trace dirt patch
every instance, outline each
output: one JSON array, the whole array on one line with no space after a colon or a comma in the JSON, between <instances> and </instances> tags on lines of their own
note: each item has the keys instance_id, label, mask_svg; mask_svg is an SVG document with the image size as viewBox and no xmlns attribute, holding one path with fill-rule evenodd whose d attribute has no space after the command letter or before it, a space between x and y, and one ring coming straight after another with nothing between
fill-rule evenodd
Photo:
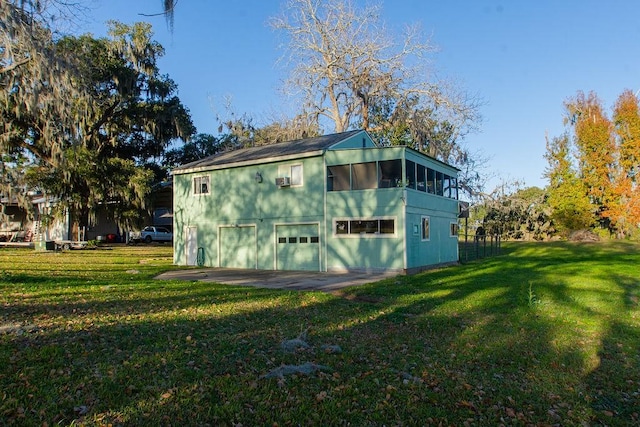
<instances>
[{"instance_id":1,"label":"dirt patch","mask_svg":"<svg viewBox=\"0 0 640 427\"><path fill-rule=\"evenodd\" d=\"M569 241L580 242L596 242L600 241L600 237L596 234L589 230L579 230L571 233L568 238Z\"/></svg>"},{"instance_id":2,"label":"dirt patch","mask_svg":"<svg viewBox=\"0 0 640 427\"><path fill-rule=\"evenodd\" d=\"M377 303L383 303L384 299L380 297L375 297L367 295L362 295L346 293L339 290L331 292L331 294L337 297L349 300L350 301L368 303L376 304Z\"/></svg>"}]
</instances>

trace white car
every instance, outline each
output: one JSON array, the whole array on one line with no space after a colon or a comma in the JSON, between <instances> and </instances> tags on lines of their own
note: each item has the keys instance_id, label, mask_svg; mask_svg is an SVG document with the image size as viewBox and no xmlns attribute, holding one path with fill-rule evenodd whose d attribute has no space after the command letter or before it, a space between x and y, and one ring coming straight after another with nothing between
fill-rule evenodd
<instances>
[{"instance_id":1,"label":"white car","mask_svg":"<svg viewBox=\"0 0 640 427\"><path fill-rule=\"evenodd\" d=\"M159 242L172 242L173 238L173 233L166 228L162 227L148 226L139 232L132 232L130 235L130 240L136 242L144 241L146 243L150 243L154 241Z\"/></svg>"}]
</instances>

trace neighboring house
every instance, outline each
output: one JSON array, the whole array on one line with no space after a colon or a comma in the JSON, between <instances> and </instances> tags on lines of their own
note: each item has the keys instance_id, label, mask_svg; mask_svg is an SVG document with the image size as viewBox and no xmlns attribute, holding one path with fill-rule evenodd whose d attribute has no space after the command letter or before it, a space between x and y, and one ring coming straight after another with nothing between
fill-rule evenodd
<instances>
[{"instance_id":1,"label":"neighboring house","mask_svg":"<svg viewBox=\"0 0 640 427\"><path fill-rule=\"evenodd\" d=\"M3 206L5 215L1 218L0 225L0 242L26 242L31 243L52 240L64 240L68 239L69 231L69 219L67 214L62 218L49 220L45 224L42 220L50 211L54 203L51 199L37 193L28 195L32 208L30 214L18 204L16 200L10 200L6 198L2 198L0 202Z\"/></svg>"},{"instance_id":2,"label":"neighboring house","mask_svg":"<svg viewBox=\"0 0 640 427\"><path fill-rule=\"evenodd\" d=\"M237 150L216 155L181 166L173 171L174 207L174 264L273 270L341 271L345 270L415 272L432 266L458 262L458 212L457 169L405 146L378 147L364 130L336 134Z\"/></svg>"},{"instance_id":3,"label":"neighboring house","mask_svg":"<svg viewBox=\"0 0 640 427\"><path fill-rule=\"evenodd\" d=\"M126 232L120 228L114 220L107 217L104 211L99 210L89 223L73 226L68 212L53 218L51 213L56 202L54 198L44 196L39 193L28 196L32 205L30 214L18 204L16 200L10 200L5 197L0 198L0 202L4 208L5 215L0 218L0 242L33 242L37 248L39 242L43 244L48 241L71 240L105 240L111 242L124 241ZM151 194L151 201L152 209L151 213L140 218L139 230L148 225L167 227L171 229L173 225L172 202L173 194L171 182L163 182L153 187Z\"/></svg>"}]
</instances>

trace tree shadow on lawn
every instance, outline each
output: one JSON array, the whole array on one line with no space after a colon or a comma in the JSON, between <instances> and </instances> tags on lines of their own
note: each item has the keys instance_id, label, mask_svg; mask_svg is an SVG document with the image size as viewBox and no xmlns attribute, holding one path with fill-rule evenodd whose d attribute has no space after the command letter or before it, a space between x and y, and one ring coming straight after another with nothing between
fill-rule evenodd
<instances>
[{"instance_id":1,"label":"tree shadow on lawn","mask_svg":"<svg viewBox=\"0 0 640 427\"><path fill-rule=\"evenodd\" d=\"M110 301L69 302L69 306L58 312L52 328L18 336L2 336L3 388L13 403L3 403L2 412L17 422L29 414L34 425L44 421L101 423L160 424L171 422L189 425L242 423L248 425L277 423L312 424L423 424L428 423L496 425L502 423L582 424L600 420L602 399L594 400L591 388L597 386L601 396L618 396L620 389L631 395L638 384L621 387L620 380L610 381L619 363L637 375L637 354L625 347L623 356L609 352L624 332L626 346L638 346L638 332L603 316L596 318L597 337L582 333L581 327L556 314L559 308L574 316L593 317L593 311L574 297L575 290L565 286L562 276L576 274L571 268L561 274L545 268L566 252L555 248L555 256L506 256L413 276L399 277L346 290L349 299L311 292L292 292L223 286L209 283L191 283L180 293L178 283L169 283L172 293L158 297L159 288L151 286L147 296L130 300L112 306ZM330 368L309 377L300 375L278 379L261 378L279 365L297 365L307 362ZM295 337L308 328L308 348L290 353L282 351L280 342ZM633 413L612 408L607 424L628 422ZM530 303L528 282L535 283L541 304ZM115 312L121 318L104 325L96 320ZM339 345L342 353L324 352L323 344ZM598 364L597 357L612 353L610 363ZM29 303L17 307L13 314L34 309ZM35 312L44 313L53 308L42 305ZM618 406L627 401L606 397ZM76 320L71 313L82 311Z\"/></svg>"},{"instance_id":2,"label":"tree shadow on lawn","mask_svg":"<svg viewBox=\"0 0 640 427\"><path fill-rule=\"evenodd\" d=\"M585 400L589 401L594 411L595 422L602 425L640 425L640 344L640 336L637 325L633 326L625 322L614 320L603 340L598 355L599 362L597 368L588 374L584 380Z\"/></svg>"}]
</instances>

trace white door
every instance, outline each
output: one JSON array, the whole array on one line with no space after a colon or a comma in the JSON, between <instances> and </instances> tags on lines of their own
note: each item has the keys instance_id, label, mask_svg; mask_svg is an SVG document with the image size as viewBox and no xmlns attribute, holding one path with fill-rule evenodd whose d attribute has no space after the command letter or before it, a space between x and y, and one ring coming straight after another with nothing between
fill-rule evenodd
<instances>
[{"instance_id":1,"label":"white door","mask_svg":"<svg viewBox=\"0 0 640 427\"><path fill-rule=\"evenodd\" d=\"M186 264L187 265L193 266L197 264L197 253L198 249L197 242L197 227L186 227L185 239Z\"/></svg>"}]
</instances>

